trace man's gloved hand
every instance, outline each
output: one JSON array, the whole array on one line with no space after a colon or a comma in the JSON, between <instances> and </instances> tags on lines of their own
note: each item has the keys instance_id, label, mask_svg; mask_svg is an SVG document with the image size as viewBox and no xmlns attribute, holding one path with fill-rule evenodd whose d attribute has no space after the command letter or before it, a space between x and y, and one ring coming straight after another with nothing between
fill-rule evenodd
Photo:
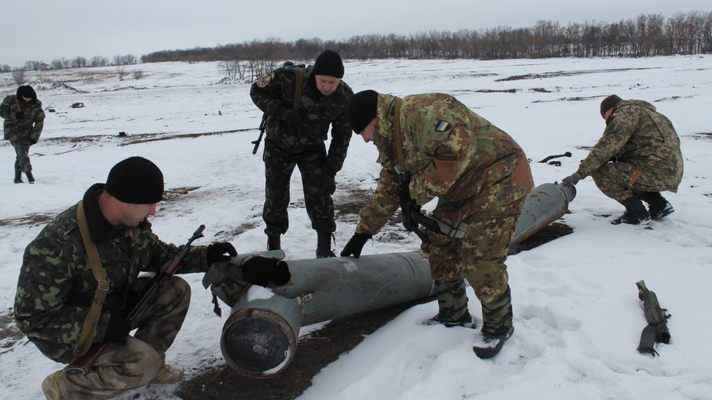
<instances>
[{"instance_id":1,"label":"man's gloved hand","mask_svg":"<svg viewBox=\"0 0 712 400\"><path fill-rule=\"evenodd\" d=\"M343 257L349 256L353 255L355 258L359 258L363 248L365 244L373 235L366 233L355 233L349 240L344 248L340 254Z\"/></svg>"},{"instance_id":2,"label":"man's gloved hand","mask_svg":"<svg viewBox=\"0 0 712 400\"><path fill-rule=\"evenodd\" d=\"M576 172L562 179L562 185L576 185L581 179L581 178Z\"/></svg>"},{"instance_id":3,"label":"man's gloved hand","mask_svg":"<svg viewBox=\"0 0 712 400\"><path fill-rule=\"evenodd\" d=\"M216 262L223 261L229 261L232 257L237 256L237 252L235 248L231 243L227 242L215 242L207 247L207 262L209 266Z\"/></svg>"},{"instance_id":4,"label":"man's gloved hand","mask_svg":"<svg viewBox=\"0 0 712 400\"><path fill-rule=\"evenodd\" d=\"M336 188L335 181L335 176L330 174L325 174L324 177L323 187L325 192L331 195L335 193Z\"/></svg>"},{"instance_id":5,"label":"man's gloved hand","mask_svg":"<svg viewBox=\"0 0 712 400\"><path fill-rule=\"evenodd\" d=\"M288 125L295 130L300 129L303 123L303 119L299 113L292 108L281 108L279 117Z\"/></svg>"},{"instance_id":6,"label":"man's gloved hand","mask_svg":"<svg viewBox=\"0 0 712 400\"><path fill-rule=\"evenodd\" d=\"M291 277L287 263L276 258L260 256L257 255L246 258L241 264L242 272L242 277L246 282L266 287L271 283L276 286L280 286L288 283Z\"/></svg>"},{"instance_id":7,"label":"man's gloved hand","mask_svg":"<svg viewBox=\"0 0 712 400\"><path fill-rule=\"evenodd\" d=\"M420 213L421 208L415 201L411 199L408 203L404 204L401 210L402 216L402 222L405 229L409 231L413 231L418 228L418 223L413 214L416 213Z\"/></svg>"},{"instance_id":8,"label":"man's gloved hand","mask_svg":"<svg viewBox=\"0 0 712 400\"><path fill-rule=\"evenodd\" d=\"M125 316L125 310L112 311L110 317L105 335L105 340L122 345L126 345L126 338L131 330L130 321Z\"/></svg>"}]
</instances>

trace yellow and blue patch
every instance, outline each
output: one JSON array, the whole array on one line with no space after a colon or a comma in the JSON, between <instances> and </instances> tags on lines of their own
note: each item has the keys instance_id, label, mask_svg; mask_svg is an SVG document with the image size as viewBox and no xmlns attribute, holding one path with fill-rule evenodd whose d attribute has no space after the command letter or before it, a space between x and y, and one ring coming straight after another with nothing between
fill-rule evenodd
<instances>
[{"instance_id":1,"label":"yellow and blue patch","mask_svg":"<svg viewBox=\"0 0 712 400\"><path fill-rule=\"evenodd\" d=\"M438 132L444 132L450 129L450 124L446 121L442 120L438 120L435 125L435 131Z\"/></svg>"}]
</instances>

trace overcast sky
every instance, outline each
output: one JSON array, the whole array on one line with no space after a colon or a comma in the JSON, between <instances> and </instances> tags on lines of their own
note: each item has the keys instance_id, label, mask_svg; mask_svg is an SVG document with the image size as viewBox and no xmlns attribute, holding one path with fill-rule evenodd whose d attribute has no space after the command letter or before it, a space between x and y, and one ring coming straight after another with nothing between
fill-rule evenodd
<instances>
[{"instance_id":1,"label":"overcast sky","mask_svg":"<svg viewBox=\"0 0 712 400\"><path fill-rule=\"evenodd\" d=\"M357 1L291 0L242 1L236 0L142 0L107 1L87 0L4 0L0 18L0 64L19 66L29 59L49 62L57 58L104 56L110 59L116 54L132 54L138 56L159 50L204 47L268 38L291 40L300 38L345 39L354 35L377 33L412 33L433 30L483 29L497 26L526 27L534 25L537 20L550 20L564 23L592 21L612 22L655 12L669 17L679 12L712 10L709 0L601 0L581 2L574 0L499 0L494 2L471 0L361 0Z\"/></svg>"}]
</instances>

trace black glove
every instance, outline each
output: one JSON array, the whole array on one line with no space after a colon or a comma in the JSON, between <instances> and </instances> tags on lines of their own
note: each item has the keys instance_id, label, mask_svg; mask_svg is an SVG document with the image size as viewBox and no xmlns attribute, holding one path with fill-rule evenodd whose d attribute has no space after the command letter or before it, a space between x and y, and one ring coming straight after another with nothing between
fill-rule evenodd
<instances>
[{"instance_id":1,"label":"black glove","mask_svg":"<svg viewBox=\"0 0 712 400\"><path fill-rule=\"evenodd\" d=\"M368 240L373 236L367 233L355 233L352 237L348 242L340 254L343 257L349 256L353 255L355 258L359 258L363 247Z\"/></svg>"},{"instance_id":2,"label":"black glove","mask_svg":"<svg viewBox=\"0 0 712 400\"><path fill-rule=\"evenodd\" d=\"M17 112L15 112L15 119L18 120L22 119L23 117L23 112L19 111Z\"/></svg>"},{"instance_id":3,"label":"black glove","mask_svg":"<svg viewBox=\"0 0 712 400\"><path fill-rule=\"evenodd\" d=\"M334 175L326 174L328 175L324 175L324 179L323 186L325 192L332 195L334 194L336 189L335 181L335 177Z\"/></svg>"},{"instance_id":4,"label":"black glove","mask_svg":"<svg viewBox=\"0 0 712 400\"><path fill-rule=\"evenodd\" d=\"M229 261L232 257L237 256L237 252L235 248L231 243L227 242L215 242L207 247L207 261L208 265L212 265L214 262L223 261Z\"/></svg>"},{"instance_id":5,"label":"black glove","mask_svg":"<svg viewBox=\"0 0 712 400\"><path fill-rule=\"evenodd\" d=\"M414 214L420 213L421 207L412 199L402 205L401 214L402 212L402 221L403 225L407 231L415 231L418 227L418 221L415 219Z\"/></svg>"},{"instance_id":6,"label":"black glove","mask_svg":"<svg viewBox=\"0 0 712 400\"><path fill-rule=\"evenodd\" d=\"M240 266L242 269L242 277L246 282L266 287L271 283L277 286L281 286L289 282L291 275L289 271L287 263L276 258L259 256L252 256L243 261Z\"/></svg>"},{"instance_id":7,"label":"black glove","mask_svg":"<svg viewBox=\"0 0 712 400\"><path fill-rule=\"evenodd\" d=\"M300 114L292 108L281 108L280 111L280 118L289 126L296 130L296 129L301 128L302 124L303 124L303 120Z\"/></svg>"},{"instance_id":8,"label":"black glove","mask_svg":"<svg viewBox=\"0 0 712 400\"><path fill-rule=\"evenodd\" d=\"M131 330L130 321L126 319L124 309L112 312L110 317L105 335L105 340L107 341L116 343L122 345L126 345L126 338Z\"/></svg>"},{"instance_id":9,"label":"black glove","mask_svg":"<svg viewBox=\"0 0 712 400\"><path fill-rule=\"evenodd\" d=\"M562 185L576 185L581 179L581 178L576 172L562 179Z\"/></svg>"}]
</instances>

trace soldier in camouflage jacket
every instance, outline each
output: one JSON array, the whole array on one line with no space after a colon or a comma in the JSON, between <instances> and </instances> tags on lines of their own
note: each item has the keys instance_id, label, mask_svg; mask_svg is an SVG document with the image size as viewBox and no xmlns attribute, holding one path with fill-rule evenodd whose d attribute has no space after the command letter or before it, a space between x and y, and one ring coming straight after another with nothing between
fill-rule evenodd
<instances>
[{"instance_id":1,"label":"soldier in camouflage jacket","mask_svg":"<svg viewBox=\"0 0 712 400\"><path fill-rule=\"evenodd\" d=\"M351 134L346 115L346 106L353 93L350 88L342 79L344 70L340 55L327 49L316 60L315 65L305 68L289 63L260 78L252 85L250 93L252 100L265 113L267 135L263 158L265 165L266 187L263 211L269 250L280 249L280 235L287 232L290 177L295 167L299 168L301 174L306 208L313 229L317 231L317 257L332 257L331 235L336 229L332 196L335 190L335 176L342 166L346 156ZM331 124L331 140L328 151L324 144ZM303 73L303 82L297 89L298 74Z\"/></svg>"},{"instance_id":2,"label":"soldier in camouflage jacket","mask_svg":"<svg viewBox=\"0 0 712 400\"><path fill-rule=\"evenodd\" d=\"M14 183L22 183L21 172L25 173L30 184L35 182L29 157L29 148L38 141L43 129L45 114L34 90L31 86L19 86L16 95L7 96L0 105L0 115L4 120L3 126L4 130L4 139L10 141L16 153Z\"/></svg>"},{"instance_id":3,"label":"soldier in camouflage jacket","mask_svg":"<svg viewBox=\"0 0 712 400\"><path fill-rule=\"evenodd\" d=\"M527 159L522 149L511 137L451 96L444 94L421 94L401 98L372 91L365 91L355 94L348 110L351 127L367 142L374 141L379 153L378 161L382 167L375 193L360 212L360 219L354 234L345 247L342 256L359 256L364 243L384 225L399 205L399 186L402 174L409 173L412 177L408 185L408 192L419 208L436 197L438 201L433 213L436 218L453 226L466 222L467 227L463 237L456 239L437 232L426 231L428 240L421 247L427 253L438 298L439 313L432 321L450 326L467 324L472 320L468 311L463 276L468 280L482 304L484 321L482 332L484 338L503 342L512 333L512 307L505 262L508 248L526 196L532 190L533 182Z\"/></svg>"},{"instance_id":4,"label":"soldier in camouflage jacket","mask_svg":"<svg viewBox=\"0 0 712 400\"><path fill-rule=\"evenodd\" d=\"M174 381L182 376L180 371L164 364L165 353L177 335L188 309L190 298L190 285L175 275L160 289L158 297L139 321L128 321L126 317L131 305L136 303L140 291L151 278L139 277L139 272L156 272L177 253L178 247L161 241L153 232L147 217L153 215L163 193L163 175L156 165L144 158L132 157L118 163L111 169L106 184L95 184L87 190L81 202L91 239L95 244L101 264L105 270L109 288L90 343L104 343L105 347L86 374L68 375L63 369L48 376L41 386L48 399L97 399L111 397L131 388L147 384L153 380L161 382ZM14 313L17 326L44 355L59 363L69 363L83 355L80 351L80 332L87 316L97 288L97 282L89 263L78 225L77 204L60 214L44 228L25 250L14 305ZM204 272L212 262L228 260L237 254L231 243L217 242L207 246L193 246L179 269L179 273ZM138 328L133 336L128 335L129 331Z\"/></svg>"},{"instance_id":5,"label":"soldier in camouflage jacket","mask_svg":"<svg viewBox=\"0 0 712 400\"><path fill-rule=\"evenodd\" d=\"M623 100L614 94L605 98L601 104L601 114L606 123L606 128L601 138L582 162L576 172L562 181L567 184L573 184L590 175L597 186L604 194L625 206L626 212L618 218L613 220L613 224L627 223L636 224L652 219L660 220L674 211L672 205L661 195L660 191L669 191L676 192L683 175L683 162L679 138L670 120L656 111L655 107L647 102L639 100ZM648 203L649 209L645 208L642 201Z\"/></svg>"}]
</instances>

